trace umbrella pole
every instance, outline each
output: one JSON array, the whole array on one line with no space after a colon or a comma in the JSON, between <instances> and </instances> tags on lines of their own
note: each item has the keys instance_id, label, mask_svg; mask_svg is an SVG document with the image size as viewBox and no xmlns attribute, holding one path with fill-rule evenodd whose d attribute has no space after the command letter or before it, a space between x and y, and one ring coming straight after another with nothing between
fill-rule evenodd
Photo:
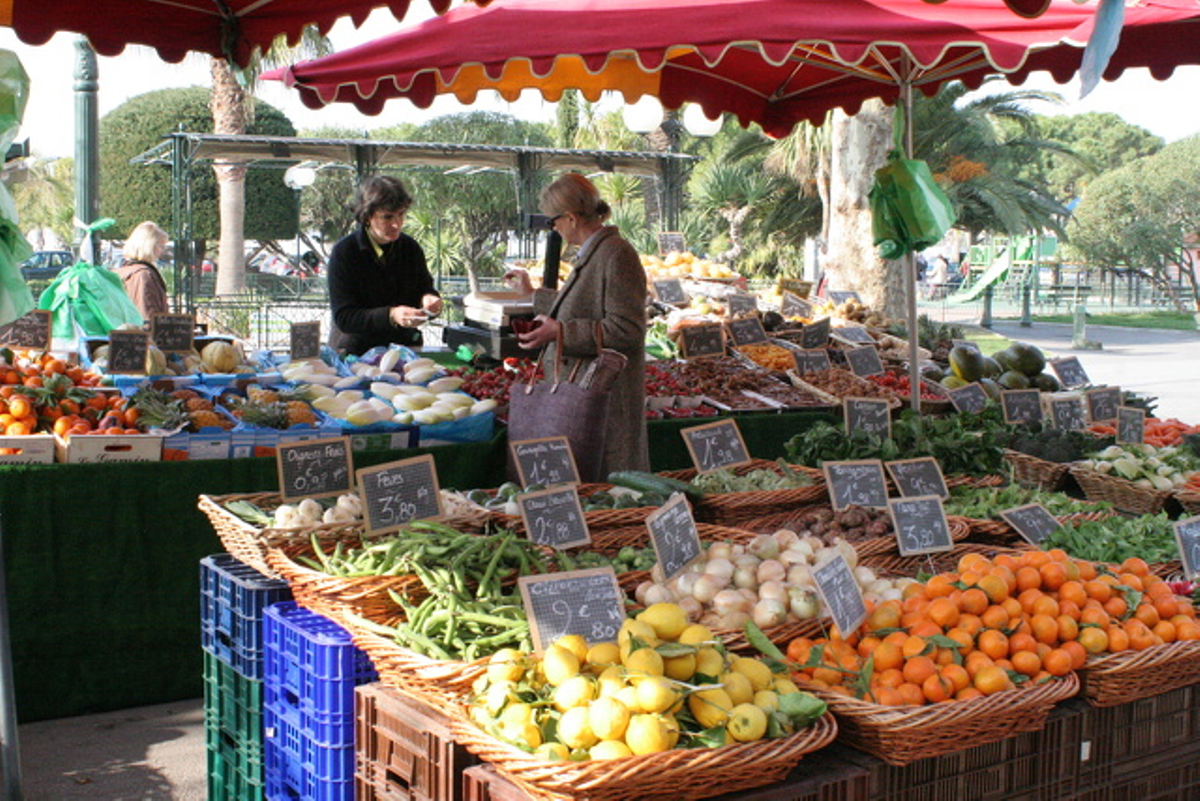
<instances>
[{"instance_id":1,"label":"umbrella pole","mask_svg":"<svg viewBox=\"0 0 1200 801\"><path fill-rule=\"evenodd\" d=\"M920 410L920 380L917 299L918 285L914 252L910 250L905 253L902 266L907 292L907 326L909 346L910 406L918 415ZM912 117L912 85L907 72L907 57L901 66L904 71L899 83L900 97L904 109L903 120L904 158L913 159Z\"/></svg>"}]
</instances>

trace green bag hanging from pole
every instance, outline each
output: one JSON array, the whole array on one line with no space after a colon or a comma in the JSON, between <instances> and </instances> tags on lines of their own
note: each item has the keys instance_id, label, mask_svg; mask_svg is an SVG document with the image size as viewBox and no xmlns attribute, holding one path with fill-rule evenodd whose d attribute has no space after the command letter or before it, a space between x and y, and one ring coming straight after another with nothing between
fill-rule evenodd
<instances>
[{"instance_id":1,"label":"green bag hanging from pole","mask_svg":"<svg viewBox=\"0 0 1200 801\"><path fill-rule=\"evenodd\" d=\"M903 158L897 149L889 153L887 164L875 173L875 181L868 195L873 215L873 242L881 247L881 256L886 259L898 259L906 252L924 249L940 241L957 219L952 203L934 180L925 161Z\"/></svg>"},{"instance_id":2,"label":"green bag hanging from pole","mask_svg":"<svg viewBox=\"0 0 1200 801\"><path fill-rule=\"evenodd\" d=\"M60 273L41 295L37 308L52 311L52 336L63 343L75 341L79 336L105 336L112 330L126 324L140 326L144 323L140 312L126 293L120 277L106 268L81 261Z\"/></svg>"},{"instance_id":3,"label":"green bag hanging from pole","mask_svg":"<svg viewBox=\"0 0 1200 801\"><path fill-rule=\"evenodd\" d=\"M34 308L34 299L19 269L19 264L30 257L34 251L19 229L15 204L6 187L0 183L0 325L6 324L23 316ZM9 50L0 50L0 153L6 153L17 135L28 99L29 79L18 57Z\"/></svg>"}]
</instances>

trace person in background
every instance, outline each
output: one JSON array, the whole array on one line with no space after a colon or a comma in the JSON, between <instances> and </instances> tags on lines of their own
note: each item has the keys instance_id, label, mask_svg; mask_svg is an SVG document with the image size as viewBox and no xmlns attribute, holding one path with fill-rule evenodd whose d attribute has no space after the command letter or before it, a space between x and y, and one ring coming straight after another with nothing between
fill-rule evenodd
<instances>
[{"instance_id":1,"label":"person in background","mask_svg":"<svg viewBox=\"0 0 1200 801\"><path fill-rule=\"evenodd\" d=\"M422 341L419 326L441 312L443 304L427 266L424 251L414 239L401 231L405 215L413 200L400 180L390 176L375 176L364 182L357 197L355 216L358 226L355 231L339 240L332 249L326 270L333 320L330 345L341 353L359 355L374 347L392 344L419 346Z\"/></svg>"},{"instance_id":2,"label":"person in background","mask_svg":"<svg viewBox=\"0 0 1200 801\"><path fill-rule=\"evenodd\" d=\"M929 298L937 298L944 289L948 278L949 264L947 259L942 255L938 255L934 261L932 269L927 272L927 285Z\"/></svg>"},{"instance_id":3,"label":"person in background","mask_svg":"<svg viewBox=\"0 0 1200 801\"><path fill-rule=\"evenodd\" d=\"M636 249L624 240L615 226L605 224L612 212L592 182L579 173L567 173L545 188L540 197L540 210L550 218L550 227L561 235L566 244L577 248L570 276L559 290L533 289L527 273L519 268L505 274L517 291L534 296L536 328L518 335L520 346L528 351L546 348L545 364L552 364L561 340L565 372L575 367L571 360L579 360L579 376L603 346L620 352L629 359L612 387L605 437L604 472L650 469L644 409L644 343L647 325L645 272Z\"/></svg>"},{"instance_id":4,"label":"person in background","mask_svg":"<svg viewBox=\"0 0 1200 801\"><path fill-rule=\"evenodd\" d=\"M125 242L122 253L123 259L115 271L122 280L126 292L137 308L146 322L150 322L154 314L161 314L170 312L165 282L156 265L166 251L169 238L166 232L154 222L146 221L136 226Z\"/></svg>"}]
</instances>

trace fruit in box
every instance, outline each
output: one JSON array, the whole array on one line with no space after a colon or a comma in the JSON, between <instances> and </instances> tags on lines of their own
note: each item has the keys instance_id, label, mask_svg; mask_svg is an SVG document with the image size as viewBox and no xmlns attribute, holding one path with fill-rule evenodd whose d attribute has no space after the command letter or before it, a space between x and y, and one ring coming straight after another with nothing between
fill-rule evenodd
<instances>
[{"instance_id":1,"label":"fruit in box","mask_svg":"<svg viewBox=\"0 0 1200 801\"><path fill-rule=\"evenodd\" d=\"M672 251L664 257L653 255L642 255L641 260L649 281L671 278L682 278L689 277L701 280L712 279L730 279L739 277L725 264L697 257L689 251L680 252Z\"/></svg>"}]
</instances>

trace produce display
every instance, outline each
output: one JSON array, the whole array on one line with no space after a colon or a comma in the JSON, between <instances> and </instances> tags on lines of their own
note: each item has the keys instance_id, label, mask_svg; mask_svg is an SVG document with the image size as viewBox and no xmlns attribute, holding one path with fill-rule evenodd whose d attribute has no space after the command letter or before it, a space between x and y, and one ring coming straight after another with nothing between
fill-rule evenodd
<instances>
[{"instance_id":1,"label":"produce display","mask_svg":"<svg viewBox=\"0 0 1200 801\"><path fill-rule=\"evenodd\" d=\"M850 371L834 367L827 370L800 374L798 378L805 383L837 398L852 397L862 397L879 398L890 401L898 399L900 392L879 382L873 382L855 375Z\"/></svg>"},{"instance_id":2,"label":"produce display","mask_svg":"<svg viewBox=\"0 0 1200 801\"><path fill-rule=\"evenodd\" d=\"M1152 417L1147 417L1144 426L1144 443L1158 447L1179 446L1200 434L1200 425L1187 425L1176 419L1163 420ZM1103 436L1114 437L1117 433L1115 425L1097 423L1089 426L1089 430L1095 434ZM1192 447L1194 453L1196 448Z\"/></svg>"},{"instance_id":3,"label":"produce display","mask_svg":"<svg viewBox=\"0 0 1200 801\"><path fill-rule=\"evenodd\" d=\"M1016 429L1006 447L1012 450L1047 461L1060 464L1075 462L1084 458L1088 454L1105 448L1113 443L1115 433L1103 436L1083 431L1055 429L1036 423L1022 426Z\"/></svg>"},{"instance_id":4,"label":"produce display","mask_svg":"<svg viewBox=\"0 0 1200 801\"><path fill-rule=\"evenodd\" d=\"M67 363L47 353L30 356L20 356L8 349L0 349L0 434L13 437L52 432L63 436L92 433L140 433L135 427L138 415L126 412L126 400L118 395L97 391L101 378L98 374Z\"/></svg>"},{"instance_id":5,"label":"produce display","mask_svg":"<svg viewBox=\"0 0 1200 801\"><path fill-rule=\"evenodd\" d=\"M866 379L902 398L909 398L911 394L911 380L908 374L895 371L889 371L883 374L868 376ZM920 400L947 402L947 396L932 389L928 382L920 380Z\"/></svg>"},{"instance_id":6,"label":"produce display","mask_svg":"<svg viewBox=\"0 0 1200 801\"><path fill-rule=\"evenodd\" d=\"M1110 474L1130 481L1136 486L1148 489L1169 491L1183 486L1200 467L1200 459L1190 451L1174 446L1157 447L1147 444L1112 445L1080 461L1079 465L1103 474Z\"/></svg>"},{"instance_id":7,"label":"produce display","mask_svg":"<svg viewBox=\"0 0 1200 801\"><path fill-rule=\"evenodd\" d=\"M1058 380L1051 372L1046 372L1047 360L1039 348L1025 343L1015 342L1008 347L997 352L991 356L984 356L979 350L962 346L954 346L947 355L950 373L941 379L943 386L951 389L961 387L972 382L979 382L992 397L998 398L1001 390L1036 388L1045 392L1054 392L1062 389Z\"/></svg>"},{"instance_id":8,"label":"produce display","mask_svg":"<svg viewBox=\"0 0 1200 801\"><path fill-rule=\"evenodd\" d=\"M825 401L812 394L788 385L771 377L767 371L749 368L732 357L725 356L687 361L673 364L670 369L680 380L694 387L704 396L730 409L737 410L761 410L788 407L808 407L826 405ZM747 394L747 391L775 402L765 402Z\"/></svg>"},{"instance_id":9,"label":"produce display","mask_svg":"<svg viewBox=\"0 0 1200 801\"><path fill-rule=\"evenodd\" d=\"M1042 544L1047 548L1060 548L1075 558L1118 564L1132 558L1140 558L1151 564L1164 564L1179 560L1179 553L1171 520L1165 513L1129 518L1117 516L1100 521L1085 521L1068 523L1051 534Z\"/></svg>"},{"instance_id":10,"label":"produce display","mask_svg":"<svg viewBox=\"0 0 1200 801\"><path fill-rule=\"evenodd\" d=\"M664 256L641 254L640 259L646 271L648 281L670 278L693 278L701 280L720 279L734 279L740 277L726 264L699 257L690 251L671 251Z\"/></svg>"},{"instance_id":11,"label":"produce display","mask_svg":"<svg viewBox=\"0 0 1200 801\"><path fill-rule=\"evenodd\" d=\"M168 392L149 385L140 386L129 398L127 408L138 412L136 423L141 430L159 429L166 431L181 430L193 432L214 428L228 430L236 426L236 421L232 416L218 412L212 399L191 389L180 389Z\"/></svg>"},{"instance_id":12,"label":"produce display","mask_svg":"<svg viewBox=\"0 0 1200 801\"><path fill-rule=\"evenodd\" d=\"M999 513L1004 510L1035 503L1041 504L1052 515L1057 516L1100 511L1112 508L1109 502L1081 501L1060 492L1051 492L1010 484L1000 488L957 486L950 489L950 497L944 505L947 514L977 519L1000 519Z\"/></svg>"},{"instance_id":13,"label":"produce display","mask_svg":"<svg viewBox=\"0 0 1200 801\"><path fill-rule=\"evenodd\" d=\"M753 344L737 347L736 351L759 366L772 371L784 372L795 369L795 360L792 352L779 345L767 343Z\"/></svg>"},{"instance_id":14,"label":"produce display","mask_svg":"<svg viewBox=\"0 0 1200 801\"><path fill-rule=\"evenodd\" d=\"M690 484L705 493L723 493L787 489L813 485L813 479L809 474L796 470L784 460L780 459L775 462L780 470L756 469L740 474L728 468L722 468L706 473L699 474Z\"/></svg>"},{"instance_id":15,"label":"produce display","mask_svg":"<svg viewBox=\"0 0 1200 801\"><path fill-rule=\"evenodd\" d=\"M314 425L318 420L312 406L287 392L283 392L251 386L247 388L245 396L234 392L222 392L217 399L217 404L238 420L257 427L283 430L296 425Z\"/></svg>"}]
</instances>

